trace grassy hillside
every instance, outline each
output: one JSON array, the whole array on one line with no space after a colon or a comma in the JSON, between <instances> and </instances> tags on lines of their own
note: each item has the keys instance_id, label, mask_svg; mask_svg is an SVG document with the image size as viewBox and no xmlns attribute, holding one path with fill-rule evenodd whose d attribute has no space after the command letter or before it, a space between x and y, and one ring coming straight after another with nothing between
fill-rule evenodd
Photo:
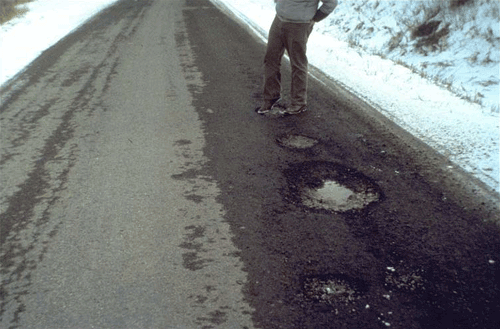
<instances>
[{"instance_id":1,"label":"grassy hillside","mask_svg":"<svg viewBox=\"0 0 500 329\"><path fill-rule=\"evenodd\" d=\"M0 0L0 25L5 23L14 18L24 15L27 11L27 9L20 5L24 4L33 0Z\"/></svg>"},{"instance_id":2,"label":"grassy hillside","mask_svg":"<svg viewBox=\"0 0 500 329\"><path fill-rule=\"evenodd\" d=\"M380 0L364 0L344 1L338 6L336 14L331 16L327 31L348 42L354 48L358 47L411 68L415 72L444 86L459 95L475 102L491 107L493 112L498 112L499 75L500 53L500 0Z\"/></svg>"}]
</instances>

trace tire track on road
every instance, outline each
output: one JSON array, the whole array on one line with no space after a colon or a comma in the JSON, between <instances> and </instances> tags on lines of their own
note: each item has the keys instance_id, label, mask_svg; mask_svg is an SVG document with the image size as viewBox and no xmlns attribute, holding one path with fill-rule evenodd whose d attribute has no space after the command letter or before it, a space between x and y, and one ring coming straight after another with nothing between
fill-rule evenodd
<instances>
[{"instance_id":1,"label":"tire track on road","mask_svg":"<svg viewBox=\"0 0 500 329\"><path fill-rule=\"evenodd\" d=\"M83 122L96 111L104 111L101 98L108 86L117 64L120 44L136 32L146 8L137 6L135 12L122 11L122 15L108 22L106 26L93 26L92 20L79 30L48 50L19 77L23 84L0 105L0 116L2 131L1 137L0 182L1 189L0 200L0 241L1 251L0 255L2 279L0 315L1 323L9 323L14 327L24 307L21 297L27 294L31 281L31 274L43 258L49 242L56 234L63 218L51 219L51 207L62 199L68 198L65 192L68 175L78 156L80 142L85 136L85 130L79 129L77 122ZM82 40L75 37L82 34L86 35ZM1 93L6 93L11 87L7 86ZM100 14L107 16L109 9ZM105 27L111 32L102 33Z\"/></svg>"}]
</instances>

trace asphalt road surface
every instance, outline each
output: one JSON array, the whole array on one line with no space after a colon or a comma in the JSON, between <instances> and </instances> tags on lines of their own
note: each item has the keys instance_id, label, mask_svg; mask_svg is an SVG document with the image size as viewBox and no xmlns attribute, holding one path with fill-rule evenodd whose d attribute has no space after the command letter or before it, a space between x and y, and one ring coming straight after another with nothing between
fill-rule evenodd
<instances>
[{"instance_id":1,"label":"asphalt road surface","mask_svg":"<svg viewBox=\"0 0 500 329\"><path fill-rule=\"evenodd\" d=\"M206 0L120 0L44 53L2 91L0 110L1 135L0 184L1 328L499 328L500 294L500 235L498 227L498 196L335 84L312 70L309 97L310 111L297 116L259 115L252 110L259 104L264 44ZM290 75L285 61L283 78Z\"/></svg>"}]
</instances>

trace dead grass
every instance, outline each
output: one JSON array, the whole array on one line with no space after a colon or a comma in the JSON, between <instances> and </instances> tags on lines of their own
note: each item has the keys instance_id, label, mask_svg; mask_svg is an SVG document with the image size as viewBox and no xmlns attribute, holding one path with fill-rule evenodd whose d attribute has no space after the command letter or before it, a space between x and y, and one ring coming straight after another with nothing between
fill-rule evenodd
<instances>
[{"instance_id":1,"label":"dead grass","mask_svg":"<svg viewBox=\"0 0 500 329\"><path fill-rule=\"evenodd\" d=\"M28 11L28 9L19 5L33 1L31 0L0 0L0 25L4 24L14 18L22 16Z\"/></svg>"},{"instance_id":2,"label":"dead grass","mask_svg":"<svg viewBox=\"0 0 500 329\"><path fill-rule=\"evenodd\" d=\"M458 8L467 5L472 5L474 1L472 0L450 0L450 8Z\"/></svg>"},{"instance_id":3,"label":"dead grass","mask_svg":"<svg viewBox=\"0 0 500 329\"><path fill-rule=\"evenodd\" d=\"M481 105L485 105L485 96L476 91L474 87L467 86L467 90L460 82L460 78L455 79L455 73L450 68L457 65L456 62L465 60L472 72L474 66L493 65L499 63L498 46L500 39L496 26L488 27L482 24L482 19L492 20L500 18L500 0L416 0L412 1L392 0L391 2L407 3L406 7L401 5L401 10L408 10L409 15L401 16L394 26L391 20L373 18L369 11L379 6L382 1L376 0L363 0L364 6L352 5L354 10L359 14L359 18L354 25L346 21L332 20L331 25L339 24L347 36L348 44L355 49L362 49L393 61L408 68L422 77L435 83L447 89L458 96ZM449 61L441 61L431 64L425 63L425 56L429 56L430 63L444 51L454 51ZM488 77L474 77L481 86L489 89L498 83L498 79L489 79ZM402 58L408 54L413 54L421 56L422 60L419 65L405 64ZM369 42L374 30L382 36L383 45ZM493 105L491 113L498 113L500 105ZM389 12L383 12L384 16Z\"/></svg>"}]
</instances>

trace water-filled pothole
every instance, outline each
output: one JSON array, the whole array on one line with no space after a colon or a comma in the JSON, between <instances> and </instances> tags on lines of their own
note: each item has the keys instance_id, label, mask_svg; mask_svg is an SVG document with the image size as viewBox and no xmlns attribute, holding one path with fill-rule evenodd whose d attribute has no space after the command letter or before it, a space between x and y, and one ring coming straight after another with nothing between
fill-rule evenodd
<instances>
[{"instance_id":1,"label":"water-filled pothole","mask_svg":"<svg viewBox=\"0 0 500 329\"><path fill-rule=\"evenodd\" d=\"M381 190L372 180L355 170L336 163L320 161L312 161L294 165L289 169L284 172L286 176L290 187L291 197L294 202L311 209L320 210L325 210L337 212L344 212L352 210L360 210L371 204L380 200L382 196Z\"/></svg>"},{"instance_id":2,"label":"water-filled pothole","mask_svg":"<svg viewBox=\"0 0 500 329\"><path fill-rule=\"evenodd\" d=\"M346 187L334 181L325 181L322 187L315 189L304 189L302 196L302 203L306 206L311 208L328 209L334 211L341 211L339 212L355 209L361 209L369 204L378 200L379 198L379 194L373 190L357 193Z\"/></svg>"},{"instance_id":3,"label":"water-filled pothole","mask_svg":"<svg viewBox=\"0 0 500 329\"><path fill-rule=\"evenodd\" d=\"M345 304L351 303L359 299L362 295L366 293L368 289L367 285L364 281L356 280L344 275L326 275L324 276L308 277L303 280L303 295L308 299L314 301L331 305L338 304L338 303Z\"/></svg>"},{"instance_id":4,"label":"water-filled pothole","mask_svg":"<svg viewBox=\"0 0 500 329\"><path fill-rule=\"evenodd\" d=\"M278 144L288 148L297 149L307 149L312 147L316 145L318 142L317 140L306 136L298 135L287 135L277 138L277 140Z\"/></svg>"}]
</instances>

